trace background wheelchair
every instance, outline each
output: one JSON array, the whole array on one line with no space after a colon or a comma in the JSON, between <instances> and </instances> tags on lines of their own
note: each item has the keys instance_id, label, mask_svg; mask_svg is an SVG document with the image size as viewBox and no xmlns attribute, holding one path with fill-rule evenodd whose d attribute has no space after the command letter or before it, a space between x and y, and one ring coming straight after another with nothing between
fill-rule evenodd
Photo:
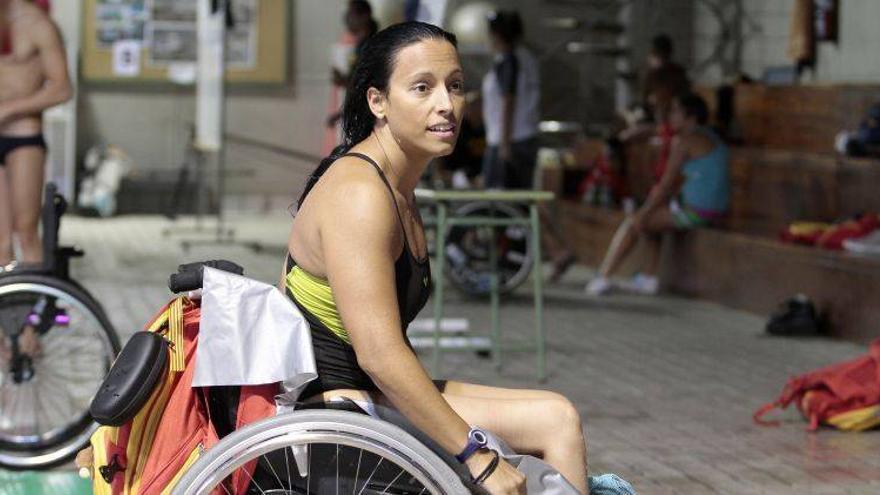
<instances>
[{"instance_id":1,"label":"background wheelchair","mask_svg":"<svg viewBox=\"0 0 880 495\"><path fill-rule=\"evenodd\" d=\"M454 287L468 295L487 296L490 291L490 243L493 237L490 229L495 229L494 236L498 261L498 282L499 292L503 294L511 292L528 279L534 260L534 251L530 234L527 228L522 226L495 227L451 226L447 233L448 242L446 247L448 266L447 274ZM504 218L525 218L527 214L520 208L509 204L478 201L465 203L456 209L455 216L492 216Z\"/></svg>"},{"instance_id":2,"label":"background wheelchair","mask_svg":"<svg viewBox=\"0 0 880 495\"><path fill-rule=\"evenodd\" d=\"M88 414L89 404L119 350L119 340L102 307L89 292L69 276L69 260L84 253L74 247L58 247L58 229L67 203L52 183L46 187L42 212L44 263L40 266L21 266L0 274L0 466L15 469L41 468L65 462L87 443L90 436L97 427ZM32 326L39 335L41 352L33 357L19 351L19 337L27 326Z\"/></svg>"}]
</instances>

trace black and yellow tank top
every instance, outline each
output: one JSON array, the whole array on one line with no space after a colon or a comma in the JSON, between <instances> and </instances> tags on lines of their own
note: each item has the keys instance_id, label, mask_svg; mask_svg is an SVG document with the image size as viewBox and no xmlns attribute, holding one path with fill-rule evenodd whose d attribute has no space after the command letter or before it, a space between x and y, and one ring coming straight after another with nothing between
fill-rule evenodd
<instances>
[{"instance_id":1,"label":"black and yellow tank top","mask_svg":"<svg viewBox=\"0 0 880 495\"><path fill-rule=\"evenodd\" d=\"M368 390L377 390L377 386L359 366L347 332L343 325L329 284L326 280L308 273L297 265L293 257L288 253L285 284L287 294L297 306L310 325L318 377L307 386L300 397L307 398L325 391L345 388ZM352 156L365 160L374 167L391 194L402 230L404 241L403 251L394 264L397 296L403 333L406 340L406 328L426 303L431 291L430 267L427 258L420 260L413 255L407 240L402 218L390 184L378 164L368 156L358 153L350 153L344 156Z\"/></svg>"}]
</instances>

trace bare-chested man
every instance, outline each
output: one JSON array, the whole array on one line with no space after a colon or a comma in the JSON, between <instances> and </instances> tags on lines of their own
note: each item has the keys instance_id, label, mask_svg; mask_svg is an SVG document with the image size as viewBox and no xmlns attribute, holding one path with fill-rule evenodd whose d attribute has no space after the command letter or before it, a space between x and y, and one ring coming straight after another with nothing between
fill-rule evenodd
<instances>
[{"instance_id":1,"label":"bare-chested man","mask_svg":"<svg viewBox=\"0 0 880 495\"><path fill-rule=\"evenodd\" d=\"M42 262L42 250L38 232L39 215L44 177L46 146L42 136L41 114L46 109L70 99L72 93L65 54L57 28L44 10L27 0L0 0L0 268L10 263L13 257L13 237L17 238L21 251L19 262L23 264Z\"/></svg>"},{"instance_id":2,"label":"bare-chested man","mask_svg":"<svg viewBox=\"0 0 880 495\"><path fill-rule=\"evenodd\" d=\"M46 146L42 134L42 111L67 100L73 95L65 55L57 28L44 10L27 0L0 0L0 271L13 261L13 237L17 237L21 250L20 264L38 263L42 262L42 248L38 232L38 226L45 166ZM40 346L33 327L27 325L19 337L20 351L33 356L39 354ZM0 334L0 360L9 355L4 336Z\"/></svg>"}]
</instances>

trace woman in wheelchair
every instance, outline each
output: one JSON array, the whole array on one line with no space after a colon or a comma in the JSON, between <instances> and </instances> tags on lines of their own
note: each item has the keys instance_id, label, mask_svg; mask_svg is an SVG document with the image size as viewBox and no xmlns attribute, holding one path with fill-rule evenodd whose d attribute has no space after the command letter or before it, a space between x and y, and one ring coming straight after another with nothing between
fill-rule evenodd
<instances>
[{"instance_id":1,"label":"woman in wheelchair","mask_svg":"<svg viewBox=\"0 0 880 495\"><path fill-rule=\"evenodd\" d=\"M414 188L431 160L452 153L462 119L465 88L454 35L432 25L414 22L395 25L371 37L354 69L342 114L344 141L311 175L299 200L288 244L289 255L282 274L281 286L310 322L318 376L301 396L307 401L325 401L338 397L372 401L394 407L451 454L456 455L491 494L524 493L524 476L484 446L480 428L493 432L518 452L539 456L565 476L582 493L587 494L585 442L578 410L564 397L548 391L507 389L449 381L439 384L432 382L406 339L405 329L428 300L431 286L424 231L415 203Z\"/></svg>"}]
</instances>

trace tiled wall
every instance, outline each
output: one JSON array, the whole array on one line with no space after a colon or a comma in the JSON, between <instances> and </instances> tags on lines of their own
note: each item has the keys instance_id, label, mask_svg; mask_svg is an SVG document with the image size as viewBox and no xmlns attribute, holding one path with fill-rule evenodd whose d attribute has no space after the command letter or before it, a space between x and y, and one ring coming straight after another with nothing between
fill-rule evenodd
<instances>
[{"instance_id":1,"label":"tiled wall","mask_svg":"<svg viewBox=\"0 0 880 495\"><path fill-rule=\"evenodd\" d=\"M873 0L841 0L839 16L839 43L825 43L819 44L816 74L805 73L802 83L875 83L880 81L880 31L877 27L877 21L880 17L880 2ZM741 52L741 68L746 74L759 79L767 67L792 65L792 61L787 58L786 53L793 0L733 0L742 1L744 14L739 24L743 37ZM717 20L704 1L696 0L695 5L693 49L696 63L711 55L720 38L720 30ZM698 82L710 84L722 81L724 77L720 64L715 64L694 75Z\"/></svg>"}]
</instances>

